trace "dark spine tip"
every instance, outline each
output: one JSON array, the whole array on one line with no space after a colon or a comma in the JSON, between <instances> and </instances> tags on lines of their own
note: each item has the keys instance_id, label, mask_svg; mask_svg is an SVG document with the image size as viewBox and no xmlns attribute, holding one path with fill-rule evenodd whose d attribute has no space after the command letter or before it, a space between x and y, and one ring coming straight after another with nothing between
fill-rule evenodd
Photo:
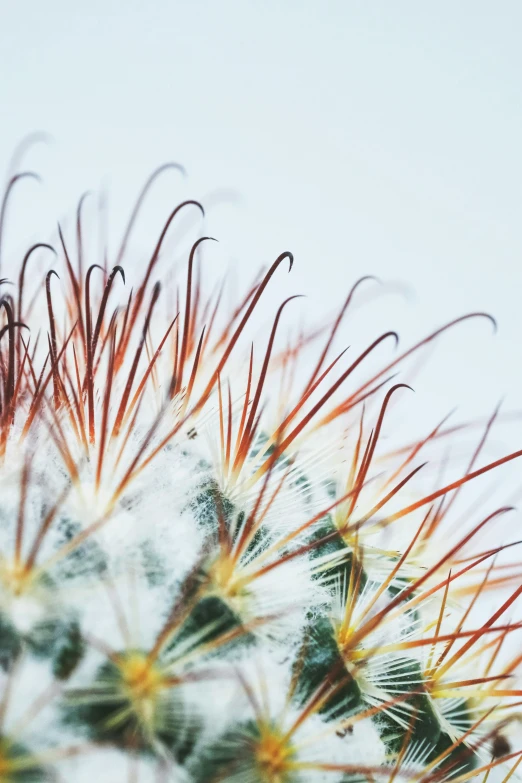
<instances>
[{"instance_id":1,"label":"dark spine tip","mask_svg":"<svg viewBox=\"0 0 522 783\"><path fill-rule=\"evenodd\" d=\"M112 273L113 277L114 276L119 272L122 278L124 285L126 284L125 272L122 266L118 265L117 265L113 268Z\"/></svg>"},{"instance_id":2,"label":"dark spine tip","mask_svg":"<svg viewBox=\"0 0 522 783\"><path fill-rule=\"evenodd\" d=\"M82 210L83 205L86 199L91 195L92 191L88 190L87 189L80 197L77 208L77 212L76 213L78 219Z\"/></svg>"},{"instance_id":3,"label":"dark spine tip","mask_svg":"<svg viewBox=\"0 0 522 783\"><path fill-rule=\"evenodd\" d=\"M393 337L395 342L395 348L397 348L400 342L398 333L394 331L389 331L383 335L383 339L387 338L388 337Z\"/></svg>"},{"instance_id":4,"label":"dark spine tip","mask_svg":"<svg viewBox=\"0 0 522 783\"><path fill-rule=\"evenodd\" d=\"M13 175L11 181L11 185L23 179L32 179L40 183L42 182L42 178L38 173L31 171L24 171Z\"/></svg>"},{"instance_id":5,"label":"dark spine tip","mask_svg":"<svg viewBox=\"0 0 522 783\"><path fill-rule=\"evenodd\" d=\"M485 312L484 316L492 323L493 329L493 333L497 335L498 329L498 324L496 319L491 315Z\"/></svg>"}]
</instances>

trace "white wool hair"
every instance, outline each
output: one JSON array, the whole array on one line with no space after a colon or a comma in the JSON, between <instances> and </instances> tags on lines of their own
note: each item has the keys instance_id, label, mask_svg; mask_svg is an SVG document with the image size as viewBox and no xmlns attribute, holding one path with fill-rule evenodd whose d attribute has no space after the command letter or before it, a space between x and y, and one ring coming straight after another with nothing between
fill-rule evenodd
<instances>
[{"instance_id":1,"label":"white wool hair","mask_svg":"<svg viewBox=\"0 0 522 783\"><path fill-rule=\"evenodd\" d=\"M289 643L299 639L307 622L307 617L310 610L317 610L328 602L327 591L314 579L310 560L305 556L286 561L252 581L249 586L250 595L247 601L247 613L252 617L270 617L270 621L260 626L259 633L279 641Z\"/></svg>"},{"instance_id":2,"label":"white wool hair","mask_svg":"<svg viewBox=\"0 0 522 783\"><path fill-rule=\"evenodd\" d=\"M69 781L76 783L118 783L129 780L137 780L141 783L155 783L159 780L169 783L190 783L190 777L186 770L176 764L172 758L154 762L110 748L92 748L91 750L61 761L58 767L61 776L60 780Z\"/></svg>"},{"instance_id":3,"label":"white wool hair","mask_svg":"<svg viewBox=\"0 0 522 783\"><path fill-rule=\"evenodd\" d=\"M313 715L295 732L294 741L297 748L302 742L303 748L299 753L299 760L308 763L328 764L340 767L376 768L385 763L387 752L375 726L369 718L355 724L352 731L345 732L325 723L318 715ZM346 774L341 770L337 771L333 770L314 770L310 775L310 783L329 783L329 781L342 781Z\"/></svg>"},{"instance_id":4,"label":"white wool hair","mask_svg":"<svg viewBox=\"0 0 522 783\"><path fill-rule=\"evenodd\" d=\"M41 750L59 743L60 733L56 726L56 698L61 692L61 684L54 679L45 663L29 656L22 656L10 672L5 674L0 668L0 693L2 693L4 714L3 721L3 730L8 736L12 734L24 741L34 742Z\"/></svg>"}]
</instances>

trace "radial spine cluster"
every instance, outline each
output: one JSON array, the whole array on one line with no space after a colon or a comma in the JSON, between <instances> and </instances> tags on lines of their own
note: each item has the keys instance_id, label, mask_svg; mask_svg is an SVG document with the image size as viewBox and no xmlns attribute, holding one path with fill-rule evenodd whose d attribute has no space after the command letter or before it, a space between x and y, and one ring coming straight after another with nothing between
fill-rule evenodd
<instances>
[{"instance_id":1,"label":"radial spine cluster","mask_svg":"<svg viewBox=\"0 0 522 783\"><path fill-rule=\"evenodd\" d=\"M510 507L489 508L476 489L482 479L522 454L516 451L488 462L484 457L488 435L498 421L498 410L482 425L430 424L411 441L398 437L393 412L411 392L407 375L408 360L466 320L490 318L481 312L461 316L403 350L394 331L372 336L359 354L338 345L357 298L378 284L371 277L356 281L329 323L291 330L293 303L276 301L268 328L262 313L294 260L291 252L283 252L232 305L226 277L209 287L202 260L214 252L209 236L195 239L172 275L175 227L190 214L197 225L205 208L195 200L181 202L170 212L147 257L132 250L133 234L145 200L158 179L179 167L169 163L153 173L141 191L117 251L94 250L83 197L73 221L58 226L55 236L24 248L20 257L0 259L0 783L57 781L111 783L334 783L516 780L522 756L519 611L521 570L504 522ZM0 253L8 209L19 208L29 172L10 169L0 212ZM466 466L442 468L449 444L465 432L474 440ZM16 167L30 145L22 146L12 160Z\"/></svg>"}]
</instances>

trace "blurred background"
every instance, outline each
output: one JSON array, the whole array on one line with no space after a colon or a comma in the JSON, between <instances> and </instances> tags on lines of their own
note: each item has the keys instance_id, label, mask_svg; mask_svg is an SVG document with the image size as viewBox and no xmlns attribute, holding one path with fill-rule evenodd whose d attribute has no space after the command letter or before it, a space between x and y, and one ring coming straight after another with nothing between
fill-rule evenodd
<instances>
[{"instance_id":1,"label":"blurred background","mask_svg":"<svg viewBox=\"0 0 522 783\"><path fill-rule=\"evenodd\" d=\"M447 320L469 311L486 310L499 320L496 337L486 321L469 321L441 339L421 376L415 379L416 401L406 408L405 421L420 409L432 422L456 405L459 419L487 416L502 397L505 412L522 409L521 213L522 201L522 5L516 0L442 0L420 3L416 0L150 0L91 0L87 3L21 1L3 5L0 20L0 162L6 167L13 147L28 131L47 131L53 141L32 147L24 165L41 173L44 183L24 182L9 207L4 256L18 259L31 241L45 239L59 218L74 211L78 196L87 189L108 189L109 239L114 248L139 187L154 167L170 159L184 164L188 177L170 171L156 184L135 232L134 253L150 253L162 223L174 203L183 198L200 198L209 208L205 230L221 240L215 263L229 265L240 282L252 280L256 269L287 249L296 255L291 276L280 273L273 283L267 307L273 309L287 291L307 294L295 307L305 322L333 312L358 276L375 274L387 285L344 327L345 344L365 344L383 329L398 328L404 347ZM501 431L506 445L519 438L512 419Z\"/></svg>"}]
</instances>

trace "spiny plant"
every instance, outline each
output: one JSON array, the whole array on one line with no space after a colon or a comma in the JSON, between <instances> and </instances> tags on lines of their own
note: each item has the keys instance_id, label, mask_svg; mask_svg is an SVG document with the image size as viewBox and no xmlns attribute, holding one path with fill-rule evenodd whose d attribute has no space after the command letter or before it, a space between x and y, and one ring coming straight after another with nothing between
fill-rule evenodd
<instances>
[{"instance_id":1,"label":"spiny plant","mask_svg":"<svg viewBox=\"0 0 522 783\"><path fill-rule=\"evenodd\" d=\"M280 339L289 299L280 304L270 327L251 339L259 303L275 277L294 264L292 254L284 251L232 307L225 307L225 278L209 293L200 268L210 237L193 242L179 276L165 272L173 258L167 235L181 214L205 212L198 201L184 201L172 210L147 259L131 258L130 241L145 198L159 176L176 166L168 164L152 174L139 196L112 262L107 248L87 261L84 197L80 201L72 230L59 225L56 238L28 246L19 261L2 259L0 353L0 781L192 781L196 783L353 783L357 781L511 779L522 760L518 637L521 566L507 554L516 542L505 538L501 521L509 506L489 510L482 494L462 502L473 480L522 455L521 450L485 464L480 459L498 411L488 420L465 468L442 480L447 444L472 426L439 424L420 433L416 440L385 448L392 408L410 388L395 378L409 358L464 320L490 317L476 312L453 320L375 368L371 359L398 339L393 331L375 337L356 357L334 352L343 323L367 277L355 284L329 325ZM15 154L0 211L0 249L9 199L29 173L15 170L28 145Z\"/></svg>"}]
</instances>

